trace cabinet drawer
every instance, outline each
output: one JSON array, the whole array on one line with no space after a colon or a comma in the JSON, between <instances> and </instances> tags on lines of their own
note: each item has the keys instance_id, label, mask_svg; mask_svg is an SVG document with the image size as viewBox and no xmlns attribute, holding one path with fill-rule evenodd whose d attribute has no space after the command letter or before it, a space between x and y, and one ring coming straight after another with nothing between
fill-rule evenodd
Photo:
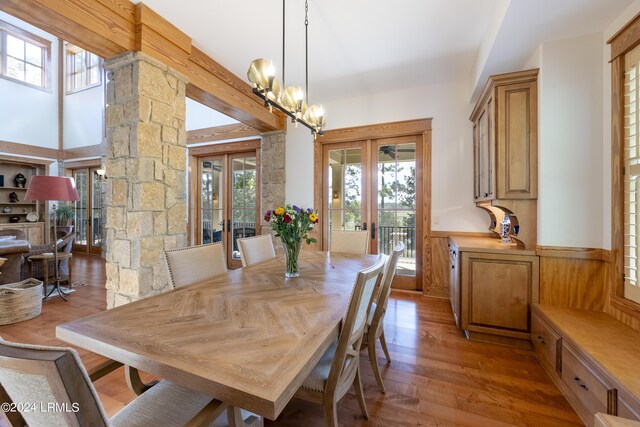
<instances>
[{"instance_id":1,"label":"cabinet drawer","mask_svg":"<svg viewBox=\"0 0 640 427\"><path fill-rule=\"evenodd\" d=\"M536 353L540 355L548 362L551 367L557 371L561 368L557 359L557 344L560 336L541 319L537 314L533 313L532 316L532 321L531 340Z\"/></svg>"},{"instance_id":2,"label":"cabinet drawer","mask_svg":"<svg viewBox=\"0 0 640 427\"><path fill-rule=\"evenodd\" d=\"M590 413L592 418L598 412L608 413L608 392L609 388L597 375L588 364L565 343L562 344L562 380Z\"/></svg>"},{"instance_id":3,"label":"cabinet drawer","mask_svg":"<svg viewBox=\"0 0 640 427\"><path fill-rule=\"evenodd\" d=\"M638 411L637 401L633 400L637 405L633 405L622 396L618 396L617 409L617 416L628 419L632 420L636 420L640 421L640 415Z\"/></svg>"}]
</instances>

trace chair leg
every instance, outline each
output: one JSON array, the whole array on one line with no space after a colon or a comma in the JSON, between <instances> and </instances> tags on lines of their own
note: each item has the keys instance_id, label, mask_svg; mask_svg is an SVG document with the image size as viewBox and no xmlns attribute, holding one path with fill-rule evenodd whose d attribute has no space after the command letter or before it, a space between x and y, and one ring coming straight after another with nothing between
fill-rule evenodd
<instances>
[{"instance_id":1,"label":"chair leg","mask_svg":"<svg viewBox=\"0 0 640 427\"><path fill-rule=\"evenodd\" d=\"M387 359L388 363L391 363L391 359L388 351L387 344L385 339L384 330L382 330L382 332L380 336L380 342L384 353Z\"/></svg>"},{"instance_id":2,"label":"chair leg","mask_svg":"<svg viewBox=\"0 0 640 427\"><path fill-rule=\"evenodd\" d=\"M354 381L354 386L359 404L365 419L368 419L368 412L366 406L366 402L365 402L361 379L359 365L356 371L356 375Z\"/></svg>"},{"instance_id":3,"label":"chair leg","mask_svg":"<svg viewBox=\"0 0 640 427\"><path fill-rule=\"evenodd\" d=\"M325 421L328 427L338 427L337 406L336 402L332 400L325 400L323 405L324 411Z\"/></svg>"},{"instance_id":4,"label":"chair leg","mask_svg":"<svg viewBox=\"0 0 640 427\"><path fill-rule=\"evenodd\" d=\"M382 393L386 393L386 392L379 369L376 352L376 340L375 335L371 334L368 338L367 348L369 356L371 366L376 380L378 384L381 389Z\"/></svg>"}]
</instances>

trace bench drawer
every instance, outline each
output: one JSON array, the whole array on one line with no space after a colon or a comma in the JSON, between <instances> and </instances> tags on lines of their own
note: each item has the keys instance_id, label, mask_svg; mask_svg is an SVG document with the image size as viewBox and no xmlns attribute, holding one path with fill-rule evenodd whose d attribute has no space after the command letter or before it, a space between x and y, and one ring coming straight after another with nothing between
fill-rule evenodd
<instances>
[{"instance_id":1,"label":"bench drawer","mask_svg":"<svg viewBox=\"0 0 640 427\"><path fill-rule=\"evenodd\" d=\"M551 367L557 371L561 367L557 365L557 343L560 338L560 336L551 328L535 313L532 313L531 339L535 352L543 357L548 362Z\"/></svg>"},{"instance_id":2,"label":"bench drawer","mask_svg":"<svg viewBox=\"0 0 640 427\"><path fill-rule=\"evenodd\" d=\"M609 388L602 379L601 380L588 363L563 341L562 350L562 380L584 406L592 415L598 412L608 413L608 396Z\"/></svg>"}]
</instances>

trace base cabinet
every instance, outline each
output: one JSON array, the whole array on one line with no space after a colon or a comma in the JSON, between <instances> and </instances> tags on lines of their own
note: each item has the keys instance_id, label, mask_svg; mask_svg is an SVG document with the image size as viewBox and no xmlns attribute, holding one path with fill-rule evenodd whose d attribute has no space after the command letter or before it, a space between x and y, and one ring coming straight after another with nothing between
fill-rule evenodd
<instances>
[{"instance_id":1,"label":"base cabinet","mask_svg":"<svg viewBox=\"0 0 640 427\"><path fill-rule=\"evenodd\" d=\"M531 339L536 357L559 388L587 427L596 425L595 416L598 412L636 421L640 420L640 390L637 386L635 368L640 362L640 354L633 350L640 348L640 334L632 330L604 313L543 305L533 305Z\"/></svg>"},{"instance_id":2,"label":"base cabinet","mask_svg":"<svg viewBox=\"0 0 640 427\"><path fill-rule=\"evenodd\" d=\"M468 337L525 346L529 346L531 328L530 313L531 304L538 301L539 273L539 258L534 255L524 255L466 252L461 252L461 325Z\"/></svg>"},{"instance_id":3,"label":"base cabinet","mask_svg":"<svg viewBox=\"0 0 640 427\"><path fill-rule=\"evenodd\" d=\"M449 246L450 261L449 294L450 302L455 322L458 327L460 326L460 311L461 307L460 294L460 270L458 260L458 256L459 254L458 249L454 244L450 243Z\"/></svg>"},{"instance_id":4,"label":"base cabinet","mask_svg":"<svg viewBox=\"0 0 640 427\"><path fill-rule=\"evenodd\" d=\"M35 222L33 223L16 223L0 224L0 230L13 229L22 230L25 234L27 239L31 245L40 245L45 244L45 231L44 233L45 223L43 222Z\"/></svg>"}]
</instances>

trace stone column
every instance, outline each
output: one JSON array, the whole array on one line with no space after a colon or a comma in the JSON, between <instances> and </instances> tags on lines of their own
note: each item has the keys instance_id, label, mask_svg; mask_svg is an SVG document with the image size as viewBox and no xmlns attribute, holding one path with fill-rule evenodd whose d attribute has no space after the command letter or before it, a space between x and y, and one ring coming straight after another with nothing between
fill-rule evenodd
<instances>
[{"instance_id":1,"label":"stone column","mask_svg":"<svg viewBox=\"0 0 640 427\"><path fill-rule=\"evenodd\" d=\"M286 132L281 131L262 134L262 142L260 151L261 183L261 204L260 202L261 215L268 209L274 209L285 204L285 190L286 178L285 174L286 160ZM269 234L272 230L263 219L262 234ZM275 249L279 253L283 251L279 240L274 240Z\"/></svg>"},{"instance_id":2,"label":"stone column","mask_svg":"<svg viewBox=\"0 0 640 427\"><path fill-rule=\"evenodd\" d=\"M186 159L185 98L186 78L143 53L130 52L105 61L109 81L107 88L107 146L106 171L108 178L106 214L106 244L107 306L111 308L164 291L168 286L162 255L163 250L184 246L187 238L186 209Z\"/></svg>"}]
</instances>

